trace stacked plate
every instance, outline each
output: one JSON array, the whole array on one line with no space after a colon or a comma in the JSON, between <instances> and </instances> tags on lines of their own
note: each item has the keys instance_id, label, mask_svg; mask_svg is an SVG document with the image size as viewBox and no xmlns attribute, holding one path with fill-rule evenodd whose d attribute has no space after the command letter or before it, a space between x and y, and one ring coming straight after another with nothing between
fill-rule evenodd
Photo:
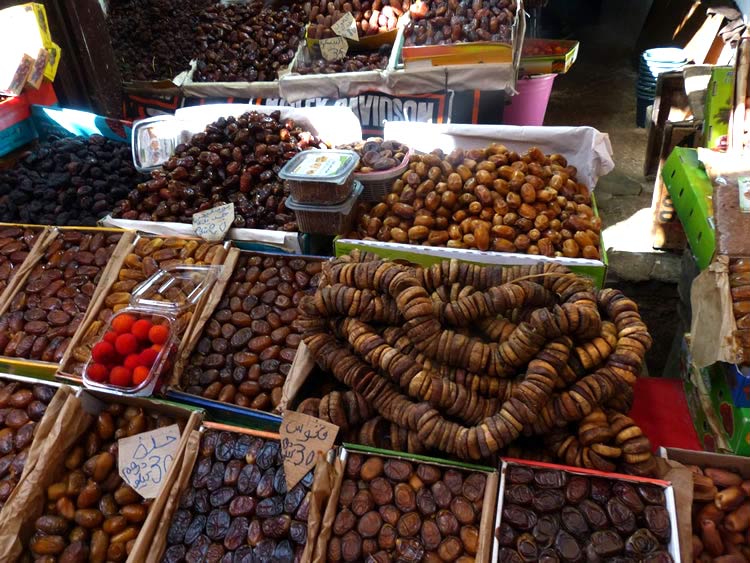
<instances>
[{"instance_id":1,"label":"stacked plate","mask_svg":"<svg viewBox=\"0 0 750 563\"><path fill-rule=\"evenodd\" d=\"M652 104L655 98L656 84L659 74L682 69L687 63L687 57L683 49L669 47L667 48L656 48L645 51L641 54L636 91L638 101L637 124L642 127L645 123L645 115L646 107Z\"/></svg>"}]
</instances>

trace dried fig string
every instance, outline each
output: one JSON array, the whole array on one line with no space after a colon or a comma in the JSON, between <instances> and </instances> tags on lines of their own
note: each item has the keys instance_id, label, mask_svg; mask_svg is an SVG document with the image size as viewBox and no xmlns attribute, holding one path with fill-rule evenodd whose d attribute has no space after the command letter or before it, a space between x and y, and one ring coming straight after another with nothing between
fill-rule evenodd
<instances>
[{"instance_id":1,"label":"dried fig string","mask_svg":"<svg viewBox=\"0 0 750 563\"><path fill-rule=\"evenodd\" d=\"M481 459L496 454L521 436L544 435L558 456L578 465L604 469L623 461L632 472L647 473L654 467L647 440L630 444L625 455L625 444L642 436L631 421L616 411L624 411L651 339L634 302L615 290L594 291L590 282L553 263L501 268L446 262L427 268L412 268L356 252L324 266L325 277L315 295L301 301L299 321L306 344L319 364L366 401L396 433L398 442L417 450L437 450L460 458ZM618 430L576 441L567 428L570 423L600 423L600 409L607 409L603 422ZM619 436L622 445L608 444ZM304 408L314 410L317 405L309 403Z\"/></svg>"}]
</instances>

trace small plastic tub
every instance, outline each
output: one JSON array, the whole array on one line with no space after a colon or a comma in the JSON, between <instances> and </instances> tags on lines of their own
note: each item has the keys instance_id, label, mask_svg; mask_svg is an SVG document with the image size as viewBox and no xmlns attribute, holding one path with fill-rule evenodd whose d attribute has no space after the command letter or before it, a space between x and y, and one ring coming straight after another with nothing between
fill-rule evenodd
<instances>
[{"instance_id":1,"label":"small plastic tub","mask_svg":"<svg viewBox=\"0 0 750 563\"><path fill-rule=\"evenodd\" d=\"M286 201L286 207L294 211L296 216L299 232L332 236L345 234L351 230L356 210L356 205L363 191L363 185L355 180L353 193L345 202L335 205L314 205L298 203L291 195Z\"/></svg>"},{"instance_id":2,"label":"small plastic tub","mask_svg":"<svg viewBox=\"0 0 750 563\"><path fill-rule=\"evenodd\" d=\"M290 189L291 196L297 204L306 205L331 205L345 203L352 196L354 178L353 173L359 161L359 157L356 152L348 150L307 150L299 153L289 160L279 172L279 177L285 180Z\"/></svg>"},{"instance_id":3,"label":"small plastic tub","mask_svg":"<svg viewBox=\"0 0 750 563\"><path fill-rule=\"evenodd\" d=\"M354 179L362 183L363 187L362 200L368 202L381 202L391 191L394 181L399 178L407 169L409 165L412 150L408 150L401 163L397 166L388 170L354 174Z\"/></svg>"}]
</instances>

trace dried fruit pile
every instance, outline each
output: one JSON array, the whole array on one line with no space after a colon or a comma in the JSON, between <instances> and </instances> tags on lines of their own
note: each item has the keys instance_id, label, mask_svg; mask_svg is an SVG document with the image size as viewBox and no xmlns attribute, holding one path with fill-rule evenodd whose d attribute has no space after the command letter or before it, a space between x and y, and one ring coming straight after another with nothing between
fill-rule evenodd
<instances>
[{"instance_id":1,"label":"dried fruit pile","mask_svg":"<svg viewBox=\"0 0 750 563\"><path fill-rule=\"evenodd\" d=\"M733 312L737 326L735 337L741 349L745 364L750 364L750 260L744 258L732 259L730 265L729 281L731 296L733 304Z\"/></svg>"},{"instance_id":2,"label":"dried fruit pile","mask_svg":"<svg viewBox=\"0 0 750 563\"><path fill-rule=\"evenodd\" d=\"M405 45L440 45L464 42L487 41L497 41L510 43L513 23L517 10L516 0L419 0L410 7L410 13L413 23L405 29Z\"/></svg>"},{"instance_id":3,"label":"dried fruit pile","mask_svg":"<svg viewBox=\"0 0 750 563\"><path fill-rule=\"evenodd\" d=\"M669 563L673 560L668 550L672 529L664 492L657 485L632 483L610 479L568 474L563 471L514 465L508 467L503 501L501 525L494 531L500 546L497 562L541 561L617 561L621 560L655 563Z\"/></svg>"},{"instance_id":4,"label":"dried fruit pile","mask_svg":"<svg viewBox=\"0 0 750 563\"><path fill-rule=\"evenodd\" d=\"M83 319L103 271L121 237L120 233L64 231L57 236L31 271L23 286L15 293L7 310L0 318L0 354L5 356L59 363L74 333Z\"/></svg>"},{"instance_id":5,"label":"dried fruit pile","mask_svg":"<svg viewBox=\"0 0 750 563\"><path fill-rule=\"evenodd\" d=\"M618 413L629 410L633 386L652 340L634 302L615 290L594 291L589 281L556 264L501 268L446 261L426 269L409 267L356 252L324 265L324 276L314 296L303 298L299 308L304 341L318 364L360 395L384 420L391 434L406 437L400 444L412 451L434 450L464 459L482 459L497 453L523 435L545 436L551 441L563 433L583 433L587 415L596 429L580 440L571 435L552 450L569 463L611 471L617 466L635 473L651 473L654 463L649 442L631 420ZM334 419L348 429L344 406L339 402Z\"/></svg>"},{"instance_id":6,"label":"dried fruit pile","mask_svg":"<svg viewBox=\"0 0 750 563\"><path fill-rule=\"evenodd\" d=\"M278 405L283 387L301 338L300 331L295 322L297 315L297 305L304 295L313 291L320 276L321 264L319 260L278 256L243 255L239 259L230 282L215 310L205 327L182 378L182 385L187 392L228 403L263 410L270 410Z\"/></svg>"},{"instance_id":7,"label":"dried fruit pile","mask_svg":"<svg viewBox=\"0 0 750 563\"><path fill-rule=\"evenodd\" d=\"M376 70L385 70L388 64L390 53L390 44L377 51L368 53L359 53L347 54L343 59L332 61L325 60L317 51L311 56L315 57L311 60L299 61L294 71L303 75L312 74L332 74L346 72L358 72Z\"/></svg>"},{"instance_id":8,"label":"dried fruit pile","mask_svg":"<svg viewBox=\"0 0 750 563\"><path fill-rule=\"evenodd\" d=\"M147 412L140 408L111 403L91 422L87 432L80 437L64 460L64 476L47 488L44 512L35 522L35 532L27 547L34 556L40 559L53 556L59 561L108 561L121 562L126 560L145 520L152 502L144 499L121 479L118 472L118 440L175 423L172 419Z\"/></svg>"},{"instance_id":9,"label":"dried fruit pile","mask_svg":"<svg viewBox=\"0 0 750 563\"><path fill-rule=\"evenodd\" d=\"M41 228L25 228L9 226L0 228L0 294L7 287L20 266L26 258L41 232Z\"/></svg>"},{"instance_id":10,"label":"dried fruit pile","mask_svg":"<svg viewBox=\"0 0 750 563\"><path fill-rule=\"evenodd\" d=\"M473 562L478 549L480 521L482 515L486 476L481 473L472 473L426 464L416 464L403 460L349 454L333 527L333 535L328 544L326 561L372 561L378 563L387 563L391 561L446 561Z\"/></svg>"},{"instance_id":11,"label":"dried fruit pile","mask_svg":"<svg viewBox=\"0 0 750 563\"><path fill-rule=\"evenodd\" d=\"M0 221L57 225L73 225L96 226L98 220L108 214L117 201L127 196L133 185L145 180L146 176L137 172L132 163L131 150L128 144L111 141L99 135L93 135L89 138L75 137L56 139L52 138L20 160L15 166L6 171L0 171Z\"/></svg>"},{"instance_id":12,"label":"dried fruit pile","mask_svg":"<svg viewBox=\"0 0 750 563\"><path fill-rule=\"evenodd\" d=\"M370 0L355 0L351 1L339 0L328 1L322 0L318 2L309 2L304 6L310 25L307 33L309 37L317 39L334 37L336 35L331 26L341 19L346 13L351 13L356 25L357 35L361 37L375 35L395 30L399 19L404 13L408 12L412 2L411 0L394 1Z\"/></svg>"},{"instance_id":13,"label":"dried fruit pile","mask_svg":"<svg viewBox=\"0 0 750 563\"><path fill-rule=\"evenodd\" d=\"M384 200L359 217L358 236L389 242L525 253L539 255L599 259L601 220L595 216L588 188L576 180L577 168L570 166L561 154L546 155L535 147L521 155L501 145L494 144L484 149L464 150L458 148L447 156L441 151L411 156L409 168L393 185L391 192Z\"/></svg>"},{"instance_id":14,"label":"dried fruit pile","mask_svg":"<svg viewBox=\"0 0 750 563\"><path fill-rule=\"evenodd\" d=\"M172 518L167 537L168 547L161 561L167 563L175 563L183 561L217 561L221 560L248 561L297 561L307 541L308 517L312 495L313 473L308 473L291 491L287 488L279 443L241 434L208 430L202 436L199 457L193 470L189 486L182 495L178 508Z\"/></svg>"},{"instance_id":15,"label":"dried fruit pile","mask_svg":"<svg viewBox=\"0 0 750 563\"><path fill-rule=\"evenodd\" d=\"M216 4L207 6L201 13L195 41L197 66L193 78L195 82L275 81L278 77L278 71L287 67L293 59L303 32L303 19L302 4L297 2L286 3L275 8L266 8L263 1L256 0L249 3Z\"/></svg>"},{"instance_id":16,"label":"dried fruit pile","mask_svg":"<svg viewBox=\"0 0 750 563\"><path fill-rule=\"evenodd\" d=\"M207 126L204 132L194 135L188 143L177 146L172 157L160 169L153 172L151 180L140 184L122 201L117 204L112 216L130 219L192 223L193 213L229 203L234 203L235 209L234 227L259 228L292 231L296 230L294 214L284 206L288 191L278 179L277 172L289 159L302 150L322 147L321 141L290 120L281 121L280 111L268 115L255 112L246 113L237 118L222 118Z\"/></svg>"},{"instance_id":17,"label":"dried fruit pile","mask_svg":"<svg viewBox=\"0 0 750 563\"><path fill-rule=\"evenodd\" d=\"M693 554L696 561L711 561L722 556L733 557L733 561L747 558L750 553L750 542L747 537L750 526L750 481L733 471L717 468L691 466L694 481L693 506Z\"/></svg>"},{"instance_id":18,"label":"dried fruit pile","mask_svg":"<svg viewBox=\"0 0 750 563\"><path fill-rule=\"evenodd\" d=\"M401 165L409 150L409 148L401 143L390 140L386 141L381 138L373 137L363 141L347 145L343 145L336 148L341 149L353 150L359 154L360 160L355 171L357 173L365 173L385 171Z\"/></svg>"},{"instance_id":19,"label":"dried fruit pile","mask_svg":"<svg viewBox=\"0 0 750 563\"><path fill-rule=\"evenodd\" d=\"M35 432L37 423L42 419L48 405L54 396L56 388L45 385L33 385L12 381L2 380L0 384L0 439L0 510L16 486L23 470Z\"/></svg>"}]
</instances>

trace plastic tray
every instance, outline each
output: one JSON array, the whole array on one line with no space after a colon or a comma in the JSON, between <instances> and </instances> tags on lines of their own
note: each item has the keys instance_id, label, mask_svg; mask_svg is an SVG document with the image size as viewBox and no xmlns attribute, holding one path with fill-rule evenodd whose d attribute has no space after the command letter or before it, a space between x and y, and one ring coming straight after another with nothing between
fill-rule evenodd
<instances>
[{"instance_id":1,"label":"plastic tray","mask_svg":"<svg viewBox=\"0 0 750 563\"><path fill-rule=\"evenodd\" d=\"M343 203L336 205L308 205L299 203L290 196L286 201L286 206L295 212L299 230L305 233L334 236L350 232L356 211L355 206L364 189L360 182L355 181L352 195Z\"/></svg>"},{"instance_id":2,"label":"plastic tray","mask_svg":"<svg viewBox=\"0 0 750 563\"><path fill-rule=\"evenodd\" d=\"M278 174L281 179L285 180L290 189L291 196L297 204L321 205L330 205L344 203L350 198L353 190L353 172L359 161L359 157L356 152L348 150L312 150L300 152L285 164Z\"/></svg>"}]
</instances>

